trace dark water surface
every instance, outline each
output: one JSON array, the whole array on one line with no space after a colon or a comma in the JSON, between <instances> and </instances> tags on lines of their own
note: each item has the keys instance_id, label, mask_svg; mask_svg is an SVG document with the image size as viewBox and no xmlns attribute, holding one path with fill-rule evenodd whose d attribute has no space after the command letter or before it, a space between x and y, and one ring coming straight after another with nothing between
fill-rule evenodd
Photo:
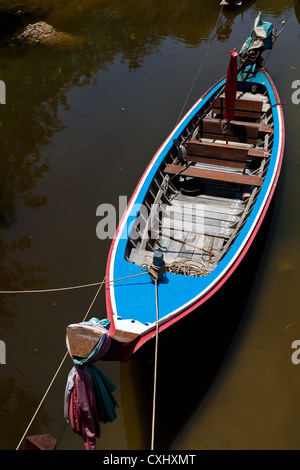
<instances>
[{"instance_id":1,"label":"dark water surface","mask_svg":"<svg viewBox=\"0 0 300 470\"><path fill-rule=\"evenodd\" d=\"M155 447L169 449L300 449L300 365L291 363L292 342L300 338L299 299L300 228L299 223L300 168L299 105L292 103L292 83L300 78L300 9L291 1L248 1L239 9L221 12L215 36L214 31L220 11L219 3L200 0L80 0L21 2L0 0L0 79L6 83L6 105L0 104L0 290L48 289L102 281L111 240L99 240L96 235L96 208L104 202L118 207L119 196L130 196L151 157L175 125L200 66L204 62L184 111L212 84L226 73L230 49L241 47L259 10L277 29L286 18L286 27L266 63L284 104L286 144L284 165L272 210L261 234L241 269L210 303L168 332L160 341ZM0 339L6 344L6 364L0 364L0 449L16 449L64 356L66 325L83 319L93 299L96 287L64 292L0 295ZM106 362L98 366L118 385L115 394L120 406L117 421L102 426L102 435L97 444L99 449L149 449L151 436L153 349L151 344L139 357L126 363ZM73 362L67 357L27 434L50 434L57 439L59 449L84 449L81 438L74 434L63 418L64 387ZM57 44L32 46L18 43L15 38L26 25L43 19L66 34ZM105 299L102 291L88 316L105 316Z\"/></svg>"}]
</instances>

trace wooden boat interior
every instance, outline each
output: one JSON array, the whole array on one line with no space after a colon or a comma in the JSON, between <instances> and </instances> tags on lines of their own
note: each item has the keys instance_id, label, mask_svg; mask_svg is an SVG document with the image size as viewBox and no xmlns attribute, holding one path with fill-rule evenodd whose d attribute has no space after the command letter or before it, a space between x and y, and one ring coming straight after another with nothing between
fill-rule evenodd
<instances>
[{"instance_id":1,"label":"wooden boat interior","mask_svg":"<svg viewBox=\"0 0 300 470\"><path fill-rule=\"evenodd\" d=\"M153 257L153 252L158 249L163 251L167 271L188 276L203 276L212 272L227 252L245 224L262 186L267 170L273 142L273 126L272 109L267 92L263 84L239 81L236 96L235 115L233 121L224 120L224 87L217 88L215 93L196 114L173 144L159 168L146 194L143 205L147 208L147 215L141 211L134 224L127 244L125 256L128 261L142 266Z\"/></svg>"}]
</instances>

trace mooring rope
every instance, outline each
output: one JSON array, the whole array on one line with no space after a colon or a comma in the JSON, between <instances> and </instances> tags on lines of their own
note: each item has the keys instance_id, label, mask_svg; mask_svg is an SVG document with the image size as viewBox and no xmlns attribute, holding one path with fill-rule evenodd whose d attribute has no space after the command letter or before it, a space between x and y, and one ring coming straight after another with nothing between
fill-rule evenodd
<instances>
[{"instance_id":1,"label":"mooring rope","mask_svg":"<svg viewBox=\"0 0 300 470\"><path fill-rule=\"evenodd\" d=\"M136 277L146 274L144 271L143 273L141 273L125 277L106 281L101 281L94 283L80 285L58 288L43 289L29 290L2 290L1 289L0 294L23 294L42 293L46 293L64 291L79 289L89 287L96 286L100 286L103 284L107 283L111 283L120 281Z\"/></svg>"},{"instance_id":2,"label":"mooring rope","mask_svg":"<svg viewBox=\"0 0 300 470\"><path fill-rule=\"evenodd\" d=\"M37 408L25 431L16 448L18 451L25 437L39 411L49 392L55 380L65 361L68 355L68 351L67 351L64 356L51 381L48 387ZM82 321L85 321L100 292L102 287L105 283L105 277L104 277L102 282L101 282L97 291Z\"/></svg>"},{"instance_id":3,"label":"mooring rope","mask_svg":"<svg viewBox=\"0 0 300 470\"><path fill-rule=\"evenodd\" d=\"M141 269L145 270L151 276L154 281L160 277L162 272L166 272L183 275L196 277L200 277L205 276L210 273L210 269L205 267L200 261L193 263L192 259L184 260L174 261L170 263L164 263L164 267L157 267L153 265L152 260L147 260L148 256L145 256L145 263L141 265Z\"/></svg>"},{"instance_id":4,"label":"mooring rope","mask_svg":"<svg viewBox=\"0 0 300 470\"><path fill-rule=\"evenodd\" d=\"M156 311L156 330L155 351L154 372L153 398L152 422L151 446L151 450L154 450L154 445L155 425L156 402L157 375L158 353L158 336L159 330L158 325L159 317L158 296L158 280L155 280L155 289Z\"/></svg>"},{"instance_id":5,"label":"mooring rope","mask_svg":"<svg viewBox=\"0 0 300 470\"><path fill-rule=\"evenodd\" d=\"M149 273L148 271L137 274L116 279L110 280L105 280L105 276L102 281L97 283L83 285L64 288L52 289L39 290L25 291L0 291L0 293L6 293L10 294L21 293L29 293L54 292L63 290L67 290L98 285L99 287L82 321L84 322L89 314L104 284L111 283L128 279L144 275ZM46 398L54 382L66 359L68 355L68 352L66 352L51 381L37 408L30 421L27 427L16 448L18 451L29 430L40 409ZM158 327L158 321L157 323L157 329ZM153 273L156 271L154 269ZM157 284L157 281L154 282ZM156 384L156 377L155 382Z\"/></svg>"},{"instance_id":6,"label":"mooring rope","mask_svg":"<svg viewBox=\"0 0 300 470\"><path fill-rule=\"evenodd\" d=\"M65 360L68 355L68 352L66 352L65 355L62 360L51 381L47 389L38 406L35 412L26 429L15 450L19 450L20 447L22 443L25 438L27 433L31 426L36 416L47 396L59 372L62 367Z\"/></svg>"}]
</instances>

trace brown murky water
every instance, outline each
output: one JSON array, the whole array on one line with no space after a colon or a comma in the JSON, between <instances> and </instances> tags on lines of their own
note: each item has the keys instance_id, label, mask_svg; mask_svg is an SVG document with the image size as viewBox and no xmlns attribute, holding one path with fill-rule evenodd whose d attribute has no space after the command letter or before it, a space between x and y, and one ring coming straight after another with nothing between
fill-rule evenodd
<instances>
[{"instance_id":1,"label":"brown murky water","mask_svg":"<svg viewBox=\"0 0 300 470\"><path fill-rule=\"evenodd\" d=\"M226 72L230 49L241 47L259 10L277 29L283 19L288 21L267 61L267 67L285 104L286 146L284 165L272 211L257 242L240 270L210 303L170 331L160 340L156 428L156 447L169 449L300 449L299 419L300 365L291 363L292 342L300 338L299 301L299 195L300 159L298 123L300 106L292 103L292 83L300 78L300 9L291 1L249 1L234 11L222 11L215 36L214 31L220 10L218 3L195 0L106 0L28 1L0 0L0 79L6 83L6 105L0 104L0 254L0 290L48 289L96 282L103 279L110 241L96 238L96 209L103 201L117 206L119 195L130 196L150 158L174 126L203 58L204 64L189 99L187 108L213 83ZM83 319L95 294L95 287L67 292L0 295L0 339L6 344L6 364L0 364L0 449L16 449L65 354L65 329L68 324ZM117 421L103 426L98 449L149 449L151 434L153 351L150 346L141 356L124 364L106 362L99 366L117 384L116 397L120 405ZM29 429L27 435L49 433L57 439L59 449L83 449L83 443L63 420L63 400L66 377L73 363L67 358ZM66 35L60 41L47 45L28 46L15 40L28 23L44 20ZM102 292L90 314L99 318L105 315L105 300Z\"/></svg>"}]
</instances>

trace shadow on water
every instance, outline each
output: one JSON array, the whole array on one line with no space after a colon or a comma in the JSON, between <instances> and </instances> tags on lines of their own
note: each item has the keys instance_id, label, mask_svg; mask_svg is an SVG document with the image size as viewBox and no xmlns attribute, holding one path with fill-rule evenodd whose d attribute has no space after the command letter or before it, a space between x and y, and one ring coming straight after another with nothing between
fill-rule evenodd
<instances>
[{"instance_id":1,"label":"shadow on water","mask_svg":"<svg viewBox=\"0 0 300 470\"><path fill-rule=\"evenodd\" d=\"M273 200L266 217L253 243L241 264L219 291L200 308L175 325L159 338L156 403L155 438L155 449L168 449L178 434L195 411L210 388L224 361L242 318L245 307L249 306L251 289L255 278L259 273L262 254L265 250L273 212L274 204ZM139 422L142 432L145 437L145 447L149 449L152 420L153 377L154 361L154 341L145 345L144 349L131 362L131 378L135 383L133 387L136 401L133 405L138 407ZM127 430L128 439L130 444L130 434L134 440L133 433L137 432L129 428ZM130 415L129 407L126 411L126 400L123 404L125 417Z\"/></svg>"}]
</instances>

